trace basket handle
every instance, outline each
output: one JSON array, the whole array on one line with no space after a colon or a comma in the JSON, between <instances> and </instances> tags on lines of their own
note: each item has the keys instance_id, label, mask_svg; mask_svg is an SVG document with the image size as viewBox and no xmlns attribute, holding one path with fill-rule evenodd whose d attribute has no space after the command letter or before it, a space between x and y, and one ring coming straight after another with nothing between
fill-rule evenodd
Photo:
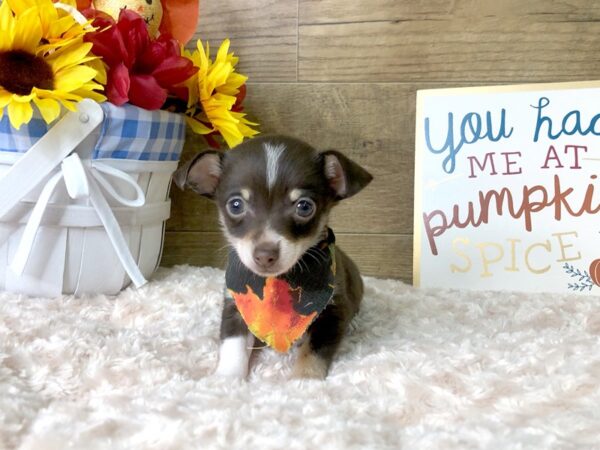
<instances>
[{"instance_id":1,"label":"basket handle","mask_svg":"<svg viewBox=\"0 0 600 450\"><path fill-rule=\"evenodd\" d=\"M69 112L60 120L17 161L5 174L0 180L0 219L6 215L16 204L32 190L62 162L64 158L68 155L100 125L104 117L102 109L97 103L89 99L84 99L79 103L77 112Z\"/></svg>"}]
</instances>

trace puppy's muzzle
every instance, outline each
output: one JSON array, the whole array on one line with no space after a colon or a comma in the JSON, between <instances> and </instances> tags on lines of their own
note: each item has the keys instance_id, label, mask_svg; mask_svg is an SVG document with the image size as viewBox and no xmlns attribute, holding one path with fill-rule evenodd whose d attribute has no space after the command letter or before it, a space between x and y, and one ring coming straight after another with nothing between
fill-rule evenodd
<instances>
[{"instance_id":1,"label":"puppy's muzzle","mask_svg":"<svg viewBox=\"0 0 600 450\"><path fill-rule=\"evenodd\" d=\"M264 243L256 246L253 251L253 259L257 266L266 271L274 266L277 262L279 258L279 243Z\"/></svg>"}]
</instances>

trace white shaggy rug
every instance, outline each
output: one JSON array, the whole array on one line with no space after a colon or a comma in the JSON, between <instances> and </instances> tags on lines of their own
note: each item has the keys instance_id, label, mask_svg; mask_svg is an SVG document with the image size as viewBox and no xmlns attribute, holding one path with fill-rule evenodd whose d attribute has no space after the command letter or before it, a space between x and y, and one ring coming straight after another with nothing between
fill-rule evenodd
<instances>
[{"instance_id":1,"label":"white shaggy rug","mask_svg":"<svg viewBox=\"0 0 600 450\"><path fill-rule=\"evenodd\" d=\"M367 278L364 306L326 381L288 380L290 358L265 349L256 357L248 382L232 382L210 376L216 363L223 271L182 266L160 271L154 281L140 290L127 290L116 297L33 299L0 293L0 447L26 449L316 449L456 449L481 448L490 449L598 448L600 444L600 297L479 293L415 289L399 282Z\"/></svg>"}]
</instances>

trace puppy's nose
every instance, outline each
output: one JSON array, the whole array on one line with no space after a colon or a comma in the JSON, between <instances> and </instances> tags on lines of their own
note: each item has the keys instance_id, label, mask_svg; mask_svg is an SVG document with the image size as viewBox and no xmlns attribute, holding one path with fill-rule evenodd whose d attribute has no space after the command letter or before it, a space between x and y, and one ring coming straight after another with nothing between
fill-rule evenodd
<instances>
[{"instance_id":1,"label":"puppy's nose","mask_svg":"<svg viewBox=\"0 0 600 450\"><path fill-rule=\"evenodd\" d=\"M258 245L254 250L253 255L254 260L262 269L267 269L274 265L278 259L279 255L279 249L278 244L266 243Z\"/></svg>"}]
</instances>

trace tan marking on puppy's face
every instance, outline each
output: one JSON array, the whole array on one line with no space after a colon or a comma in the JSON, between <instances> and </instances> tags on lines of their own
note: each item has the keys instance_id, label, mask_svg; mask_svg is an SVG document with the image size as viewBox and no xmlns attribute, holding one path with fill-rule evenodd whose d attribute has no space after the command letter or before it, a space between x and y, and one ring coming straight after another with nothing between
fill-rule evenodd
<instances>
[{"instance_id":1,"label":"tan marking on puppy's face","mask_svg":"<svg viewBox=\"0 0 600 450\"><path fill-rule=\"evenodd\" d=\"M249 200L250 202L251 194L251 190L247 188L242 188L240 192L243 199L248 202Z\"/></svg>"},{"instance_id":2,"label":"tan marking on puppy's face","mask_svg":"<svg viewBox=\"0 0 600 450\"><path fill-rule=\"evenodd\" d=\"M302 190L300 189L294 189L290 192L289 197L291 202L296 202L302 195Z\"/></svg>"}]
</instances>

